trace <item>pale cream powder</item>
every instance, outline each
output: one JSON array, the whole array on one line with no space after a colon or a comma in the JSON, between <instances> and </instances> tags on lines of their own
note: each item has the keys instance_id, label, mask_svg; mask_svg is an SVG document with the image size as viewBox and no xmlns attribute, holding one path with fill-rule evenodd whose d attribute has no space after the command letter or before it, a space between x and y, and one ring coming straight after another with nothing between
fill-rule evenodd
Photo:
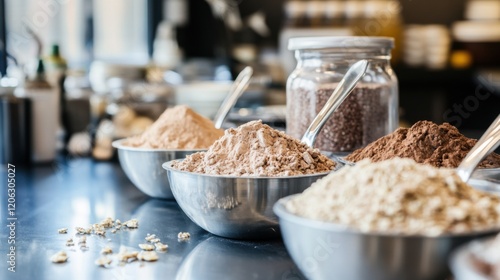
<instances>
[{"instance_id":1,"label":"pale cream powder","mask_svg":"<svg viewBox=\"0 0 500 280\"><path fill-rule=\"evenodd\" d=\"M417 234L433 236L449 233L462 233L500 227L500 198L477 190L463 182L452 169L438 168L417 163L411 159L394 158L390 160L372 163L368 160L362 160L352 167L348 166L316 182L308 189L287 203L286 208L291 212L303 217L345 225L366 232Z\"/></svg>"}]
</instances>

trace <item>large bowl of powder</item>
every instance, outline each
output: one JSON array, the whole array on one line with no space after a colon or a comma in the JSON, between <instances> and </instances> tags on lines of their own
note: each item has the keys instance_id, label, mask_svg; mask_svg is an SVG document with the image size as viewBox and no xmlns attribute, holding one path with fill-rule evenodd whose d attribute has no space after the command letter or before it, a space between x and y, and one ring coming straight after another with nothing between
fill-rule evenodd
<instances>
[{"instance_id":1,"label":"large bowl of powder","mask_svg":"<svg viewBox=\"0 0 500 280\"><path fill-rule=\"evenodd\" d=\"M166 169L172 192L178 204L191 220L209 232L223 237L239 239L264 239L280 236L278 221L272 210L274 203L283 197L302 192L314 182L330 173L338 165L316 149L313 149L296 139L257 121L252 121L234 129L230 129L206 151L189 155L186 159L167 162L162 166Z\"/></svg>"},{"instance_id":2,"label":"large bowl of powder","mask_svg":"<svg viewBox=\"0 0 500 280\"><path fill-rule=\"evenodd\" d=\"M496 195L480 191L461 181L453 169L439 168L417 163L410 159L396 158L374 163L367 160L360 161L354 166L348 166L319 180L301 194L281 199L273 208L278 217L285 245L296 264L308 279L384 279L445 279L450 273L447 264L448 257L454 248L473 239L494 234L500 231L500 198Z\"/></svg>"},{"instance_id":3,"label":"large bowl of powder","mask_svg":"<svg viewBox=\"0 0 500 280\"><path fill-rule=\"evenodd\" d=\"M158 198L170 199L174 199L165 171L161 166L164 162L176 159L181 159L193 153L204 151L220 137L224 134L223 130L216 129L212 121L198 114L186 106L178 106L168 109L142 134L134 137L118 140L113 143L113 147L117 148L120 163L123 170L134 185L147 195Z\"/></svg>"}]
</instances>

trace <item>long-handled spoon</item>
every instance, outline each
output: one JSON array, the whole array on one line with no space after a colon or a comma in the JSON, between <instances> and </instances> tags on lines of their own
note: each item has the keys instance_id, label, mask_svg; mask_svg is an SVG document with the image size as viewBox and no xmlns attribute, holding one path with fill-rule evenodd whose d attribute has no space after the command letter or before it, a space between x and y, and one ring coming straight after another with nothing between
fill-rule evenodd
<instances>
[{"instance_id":1,"label":"long-handled spoon","mask_svg":"<svg viewBox=\"0 0 500 280\"><path fill-rule=\"evenodd\" d=\"M348 70L324 106L312 122L302 137L301 141L311 147L313 147L317 136L328 119L332 114L352 91L357 83L366 72L368 64L368 60L360 60L352 65Z\"/></svg>"},{"instance_id":2,"label":"long-handled spoon","mask_svg":"<svg viewBox=\"0 0 500 280\"><path fill-rule=\"evenodd\" d=\"M217 113L214 118L214 124L216 128L220 129L225 119L230 111L234 106L236 102L241 95L247 87L250 81L253 71L252 67L247 66L240 72L235 80L232 85L228 94L222 103Z\"/></svg>"},{"instance_id":3,"label":"long-handled spoon","mask_svg":"<svg viewBox=\"0 0 500 280\"><path fill-rule=\"evenodd\" d=\"M476 168L479 163L488 155L497 148L500 144L500 114L493 122L471 150L456 169L458 176L465 182L467 182Z\"/></svg>"}]
</instances>

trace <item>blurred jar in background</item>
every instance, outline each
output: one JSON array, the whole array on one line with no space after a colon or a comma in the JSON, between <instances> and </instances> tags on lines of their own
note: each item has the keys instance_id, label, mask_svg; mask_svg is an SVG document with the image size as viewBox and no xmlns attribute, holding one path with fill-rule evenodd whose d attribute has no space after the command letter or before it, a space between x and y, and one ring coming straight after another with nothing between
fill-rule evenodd
<instances>
[{"instance_id":1,"label":"blurred jar in background","mask_svg":"<svg viewBox=\"0 0 500 280\"><path fill-rule=\"evenodd\" d=\"M48 83L45 76L45 70L43 61L39 60L37 69L37 73L33 79L26 81L23 87L18 87L15 92L16 97L30 98L31 102L32 150L32 161L36 163L40 163L53 161L56 157L57 141L57 135L59 127L59 100L57 90Z\"/></svg>"},{"instance_id":2,"label":"blurred jar in background","mask_svg":"<svg viewBox=\"0 0 500 280\"><path fill-rule=\"evenodd\" d=\"M395 46L391 53L392 58L391 61L393 64L397 64L401 57L401 52L403 28L403 22L401 14L401 7L398 1L392 0L370 0L366 1L346 1L346 8L350 6L351 14L351 28L353 28L354 34L360 36L374 36L391 37L395 39Z\"/></svg>"}]
</instances>

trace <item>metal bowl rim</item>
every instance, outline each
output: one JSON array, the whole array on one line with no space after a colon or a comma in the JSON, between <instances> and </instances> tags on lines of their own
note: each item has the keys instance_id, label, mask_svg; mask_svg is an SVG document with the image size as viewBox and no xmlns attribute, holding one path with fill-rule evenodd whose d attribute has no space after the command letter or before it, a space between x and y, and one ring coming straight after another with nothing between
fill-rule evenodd
<instances>
[{"instance_id":1,"label":"metal bowl rim","mask_svg":"<svg viewBox=\"0 0 500 280\"><path fill-rule=\"evenodd\" d=\"M208 150L208 148L206 149L164 149L146 148L142 148L134 147L123 145L123 142L128 139L127 138L123 138L123 139L116 140L112 142L112 146L120 150L130 151L137 152L194 152L203 152Z\"/></svg>"},{"instance_id":2,"label":"metal bowl rim","mask_svg":"<svg viewBox=\"0 0 500 280\"><path fill-rule=\"evenodd\" d=\"M296 196L301 194L295 194L293 195L287 196L277 201L273 207L274 213L278 216L280 220L282 219L301 225L302 227L306 227L334 232L345 233L364 236L389 237L402 238L425 238L432 239L451 238L472 236L500 232L500 226L495 228L465 233L449 234L444 234L436 236L432 236L419 234L408 234L384 232L364 232L358 229L345 225L311 219L299 216L288 211L285 206L286 202Z\"/></svg>"},{"instance_id":3,"label":"metal bowl rim","mask_svg":"<svg viewBox=\"0 0 500 280\"><path fill-rule=\"evenodd\" d=\"M215 175L209 174L199 173L184 171L179 170L172 167L172 163L175 161L181 161L184 159L176 159L169 161L162 164L162 167L168 171L194 176L213 178L236 179L247 179L258 180L281 179L294 179L309 178L325 176L338 169L336 169L326 172L311 174L303 175L285 176L287 177L279 176L243 176L221 175Z\"/></svg>"}]
</instances>

